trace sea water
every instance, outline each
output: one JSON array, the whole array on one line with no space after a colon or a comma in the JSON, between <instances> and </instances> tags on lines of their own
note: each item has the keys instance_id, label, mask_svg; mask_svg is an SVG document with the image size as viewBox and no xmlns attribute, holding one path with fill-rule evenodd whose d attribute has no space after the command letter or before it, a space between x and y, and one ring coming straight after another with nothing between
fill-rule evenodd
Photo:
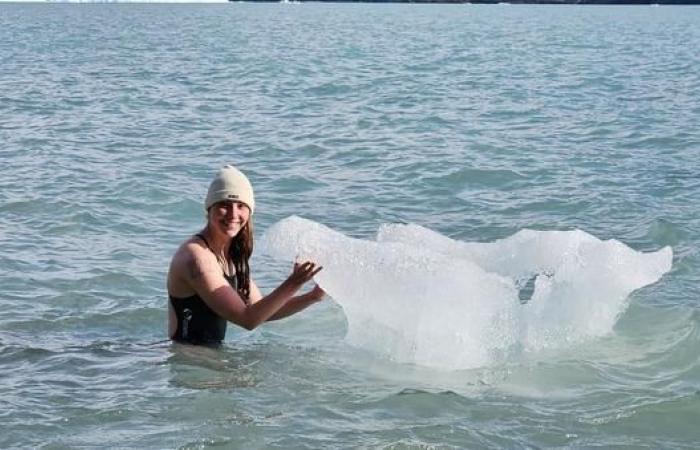
<instances>
[{"instance_id":1,"label":"sea water","mask_svg":"<svg viewBox=\"0 0 700 450\"><path fill-rule=\"evenodd\" d=\"M136 5L0 4L0 448L531 448L554 447L695 448L700 440L700 288L700 174L700 8L693 7L305 4ZM317 279L329 298L295 316L248 332L230 325L224 347L216 349L174 345L167 341L165 276L176 246L204 224L203 197L216 168L233 162L248 174L256 190L254 280L268 292L287 276L295 258L314 258L325 266Z\"/></svg>"}]
</instances>

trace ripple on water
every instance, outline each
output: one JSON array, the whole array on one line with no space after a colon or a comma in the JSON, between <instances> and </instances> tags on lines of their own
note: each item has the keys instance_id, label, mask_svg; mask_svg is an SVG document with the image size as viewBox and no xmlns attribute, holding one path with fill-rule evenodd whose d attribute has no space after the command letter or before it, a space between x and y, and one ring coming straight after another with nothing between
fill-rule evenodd
<instances>
[{"instance_id":1,"label":"ripple on water","mask_svg":"<svg viewBox=\"0 0 700 450\"><path fill-rule=\"evenodd\" d=\"M6 5L0 18L0 98L0 305L0 399L0 447L284 447L453 448L592 447L694 448L697 444L698 390L698 230L698 57L698 17L693 8L570 8L443 5L242 4L216 5ZM549 230L582 229L604 239L617 239L642 252L673 245L673 269L658 283L633 294L612 331L583 345L521 356L487 369L444 371L398 363L356 350L343 341L348 327L343 310L331 301L250 334L230 327L226 345L205 351L164 343L166 263L179 242L203 224L202 198L215 167L230 162L243 166L254 182L260 205L255 224L260 232L287 215L301 214L365 240L382 223L420 224L467 242L491 242L526 228ZM254 275L260 284L273 288L288 271L257 254Z\"/></svg>"}]
</instances>

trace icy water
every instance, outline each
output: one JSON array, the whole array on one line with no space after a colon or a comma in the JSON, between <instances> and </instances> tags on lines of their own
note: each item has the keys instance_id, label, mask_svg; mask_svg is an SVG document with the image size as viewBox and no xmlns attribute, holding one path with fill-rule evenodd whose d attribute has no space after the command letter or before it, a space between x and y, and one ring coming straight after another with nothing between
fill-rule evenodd
<instances>
[{"instance_id":1,"label":"icy water","mask_svg":"<svg viewBox=\"0 0 700 450\"><path fill-rule=\"evenodd\" d=\"M700 7L550 7L493 5L233 4L216 5L128 5L0 4L0 448L593 448L696 448L700 439L700 128ZM254 278L267 291L285 278L293 252L313 256L327 265L318 280L332 297L292 318L246 332L231 326L221 350L173 345L166 340L166 269L176 245L203 225L202 201L213 172L223 163L235 163L251 177L257 196Z\"/></svg>"}]
</instances>

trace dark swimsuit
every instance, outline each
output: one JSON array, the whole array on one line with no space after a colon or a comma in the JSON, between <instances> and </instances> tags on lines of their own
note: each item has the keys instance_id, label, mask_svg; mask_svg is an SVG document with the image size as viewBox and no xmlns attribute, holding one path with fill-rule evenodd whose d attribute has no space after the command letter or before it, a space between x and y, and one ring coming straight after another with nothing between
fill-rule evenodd
<instances>
[{"instance_id":1,"label":"dark swimsuit","mask_svg":"<svg viewBox=\"0 0 700 450\"><path fill-rule=\"evenodd\" d=\"M172 337L173 340L192 344L207 344L212 345L221 344L225 336L227 324L226 319L222 318L214 311L196 294L186 298L176 298L169 294L169 299L177 318L177 328L175 333ZM235 276L228 276L224 274L225 278L235 291L237 285ZM212 250L205 238L200 234L195 235L204 242L210 250Z\"/></svg>"}]
</instances>

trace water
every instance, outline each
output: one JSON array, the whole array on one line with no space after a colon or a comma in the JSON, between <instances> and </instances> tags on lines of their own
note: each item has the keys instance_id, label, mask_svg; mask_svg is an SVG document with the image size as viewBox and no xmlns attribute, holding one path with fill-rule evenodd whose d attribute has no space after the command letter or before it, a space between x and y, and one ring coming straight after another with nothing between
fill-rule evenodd
<instances>
[{"instance_id":1,"label":"water","mask_svg":"<svg viewBox=\"0 0 700 450\"><path fill-rule=\"evenodd\" d=\"M0 447L271 448L462 448L597 447L694 448L700 439L699 289L700 107L700 9L693 7L594 7L298 4L136 5L0 4ZM450 276L463 263L458 250L486 248L534 229L547 258L563 253L566 246L545 232L560 231L601 241L603 253L615 239L635 256L659 254L659 273L623 295L608 296L606 284L640 276L641 267L622 260L614 271L598 266L604 255L590 254L586 267L608 280L577 288L578 323L584 332L559 332L534 341L516 340L483 358L421 350L433 360L380 352L378 345L358 345L354 312L342 295L251 333L230 327L225 347L219 350L174 346L165 340L165 274L175 246L203 224L202 200L214 169L231 161L249 173L257 193L256 226L258 238L288 216L297 215L346 235L346 247L332 247L339 256L378 238L399 239L394 222L422 232L419 243L407 236L397 260L410 263L443 243L440 254L449 256L437 294L466 281ZM547 269L511 280L511 309L519 313L537 306L551 280ZM286 275L291 263L257 251L252 269L257 283L269 291ZM448 330L461 324L455 313L463 304L432 299L430 289L419 297L428 317L449 317ZM386 290L364 300L380 314L397 293ZM329 268L324 275L371 292L371 279L342 279ZM470 316L465 322L502 336L509 327L488 327ZM427 286L441 271L415 275L413 281ZM540 268L521 251L513 256L526 268ZM535 333L548 329L532 320L519 322ZM608 311L600 317L585 309L588 301ZM488 305L482 296L472 303L478 312ZM673 252L670 271L660 263Z\"/></svg>"}]
</instances>

